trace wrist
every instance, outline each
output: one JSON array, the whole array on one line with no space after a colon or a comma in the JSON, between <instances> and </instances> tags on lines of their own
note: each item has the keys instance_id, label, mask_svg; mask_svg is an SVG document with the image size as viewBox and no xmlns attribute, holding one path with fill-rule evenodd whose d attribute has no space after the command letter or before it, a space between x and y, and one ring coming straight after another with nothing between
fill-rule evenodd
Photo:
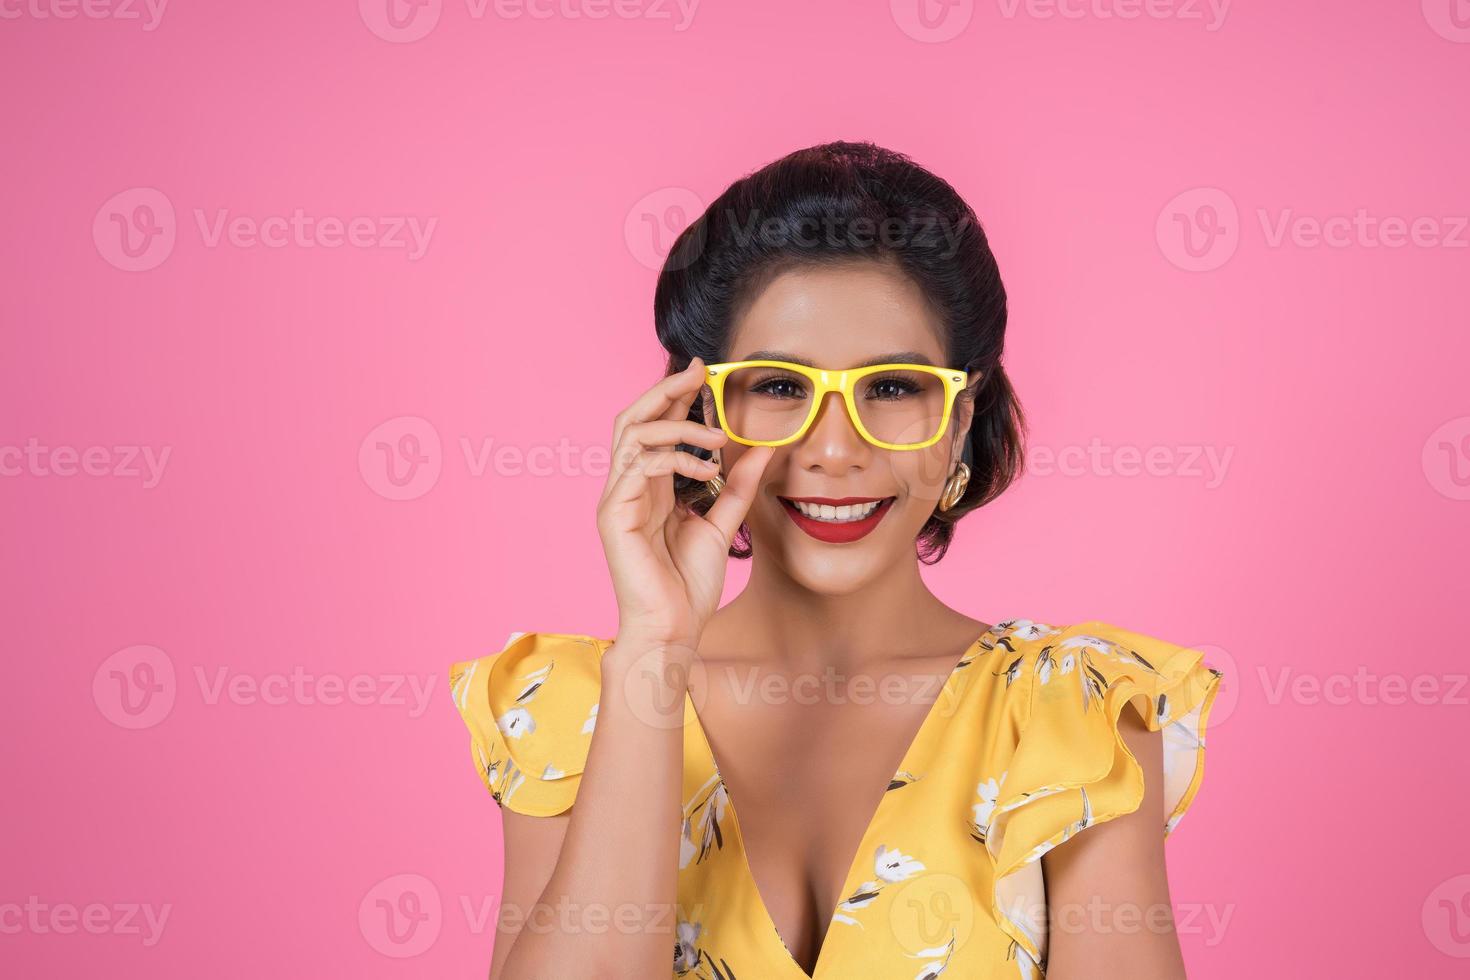
<instances>
[{"instance_id":1,"label":"wrist","mask_svg":"<svg viewBox=\"0 0 1470 980\"><path fill-rule=\"evenodd\" d=\"M657 729L677 728L685 723L684 702L690 691L690 679L695 661L691 644L647 637L620 635L604 653L600 671L602 716L628 712L649 727Z\"/></svg>"},{"instance_id":2,"label":"wrist","mask_svg":"<svg viewBox=\"0 0 1470 980\"><path fill-rule=\"evenodd\" d=\"M666 667L687 667L695 658L696 643L688 640L641 633L618 632L602 659L616 666L637 664L648 670Z\"/></svg>"}]
</instances>

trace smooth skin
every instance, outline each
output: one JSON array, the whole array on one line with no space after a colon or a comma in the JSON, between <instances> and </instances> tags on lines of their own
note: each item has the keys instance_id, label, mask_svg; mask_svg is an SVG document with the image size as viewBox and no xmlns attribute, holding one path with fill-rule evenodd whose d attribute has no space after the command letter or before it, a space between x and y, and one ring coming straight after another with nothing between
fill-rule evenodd
<instances>
[{"instance_id":1,"label":"smooth skin","mask_svg":"<svg viewBox=\"0 0 1470 980\"><path fill-rule=\"evenodd\" d=\"M848 869L879 800L953 664L989 626L941 603L921 579L913 543L955 467L974 412L971 399L962 394L944 439L921 451L883 451L861 440L837 394L828 396L806 437L786 447L744 447L685 417L703 386L704 363L696 359L685 372L660 380L616 417L612 460L596 519L620 613L618 633L603 659L601 708L574 807L553 817L529 817L503 809L506 846L505 909L531 912L528 927L504 913L498 923L490 980L527 980L555 976L650 978L671 974L681 804L683 698L691 697L739 815L750 870L767 911L801 968L812 973ZM1042 857L1052 922L1048 977L1052 980L1176 980L1186 975L1172 924L1164 859L1161 736L1124 711L1123 738L1143 768L1147 791L1139 810L1085 830ZM916 285L889 263L861 261L786 272L769 284L733 324L727 360L778 351L839 369L885 354L915 352L945 366L941 329ZM880 526L859 541L833 545L810 537L787 517L778 497L896 497ZM772 678L797 691L801 680L834 676L870 691L898 680L913 696L902 699L749 697ZM749 583L733 601L719 607L729 546L743 519L750 527L755 550ZM705 518L675 504L671 475L706 480L720 471L728 483ZM675 449L679 442L717 451L717 466Z\"/></svg>"}]
</instances>

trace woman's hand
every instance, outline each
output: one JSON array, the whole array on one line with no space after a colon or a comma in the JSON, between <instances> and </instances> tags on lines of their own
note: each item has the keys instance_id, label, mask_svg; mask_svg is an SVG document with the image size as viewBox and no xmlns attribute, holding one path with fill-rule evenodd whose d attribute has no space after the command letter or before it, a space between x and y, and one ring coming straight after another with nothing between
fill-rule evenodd
<instances>
[{"instance_id":1,"label":"woman's hand","mask_svg":"<svg viewBox=\"0 0 1470 980\"><path fill-rule=\"evenodd\" d=\"M774 451L768 447L751 447L732 468L723 491L704 517L676 502L673 473L704 482L719 474L719 465L675 448L681 443L714 450L728 441L725 432L687 419L688 411L704 385L705 363L696 357L684 371L661 379L615 418L610 473L599 503L597 521L618 604L620 620L618 634L670 646L691 656L706 624L718 606L725 577L729 547L753 501L761 474Z\"/></svg>"}]
</instances>

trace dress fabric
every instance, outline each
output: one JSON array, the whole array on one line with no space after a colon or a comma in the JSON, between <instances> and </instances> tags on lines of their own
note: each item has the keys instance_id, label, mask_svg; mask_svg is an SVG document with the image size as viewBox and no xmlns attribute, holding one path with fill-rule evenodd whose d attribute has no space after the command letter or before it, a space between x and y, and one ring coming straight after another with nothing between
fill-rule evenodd
<instances>
[{"instance_id":1,"label":"dress fabric","mask_svg":"<svg viewBox=\"0 0 1470 980\"><path fill-rule=\"evenodd\" d=\"M1164 732L1165 837L1176 828L1202 785L1206 723L1223 674L1203 662L1202 652L1094 620L1058 628L1022 618L999 622L974 641L949 674L871 819L851 867L811 975L795 962L766 910L746 860L737 816L690 697L685 695L683 811L671 977L705 980L1044 978L1048 942L1041 857L1051 848L1089 827L1138 809L1144 790L1142 770L1118 732L1118 716L1130 704L1151 730ZM558 815L573 805L597 720L600 658L613 641L579 634L517 632L499 652L450 666L451 692L469 732L474 766L499 807L534 816Z\"/></svg>"}]
</instances>

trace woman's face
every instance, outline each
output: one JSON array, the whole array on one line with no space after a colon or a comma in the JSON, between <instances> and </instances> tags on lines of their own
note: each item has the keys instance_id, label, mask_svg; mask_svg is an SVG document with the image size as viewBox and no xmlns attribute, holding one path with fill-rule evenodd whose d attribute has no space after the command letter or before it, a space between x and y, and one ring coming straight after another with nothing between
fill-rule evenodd
<instances>
[{"instance_id":1,"label":"woman's face","mask_svg":"<svg viewBox=\"0 0 1470 980\"><path fill-rule=\"evenodd\" d=\"M947 478L956 468L971 421L973 402L962 393L941 439L920 450L884 450L865 441L851 422L840 393L828 393L804 437L777 449L762 476L760 490L746 518L757 555L776 559L792 577L813 591L831 595L852 593L896 563L914 561L916 535L935 510ZM948 368L940 325L916 284L895 267L868 260L838 265L806 267L779 275L733 325L727 360L767 359L796 360L824 369L845 369L881 359L900 363L914 360ZM803 517L790 501L810 498L890 500L870 530L853 540L830 540L852 535ZM750 448L730 440L719 451L725 473ZM710 399L705 398L710 423L714 424Z\"/></svg>"}]
</instances>

